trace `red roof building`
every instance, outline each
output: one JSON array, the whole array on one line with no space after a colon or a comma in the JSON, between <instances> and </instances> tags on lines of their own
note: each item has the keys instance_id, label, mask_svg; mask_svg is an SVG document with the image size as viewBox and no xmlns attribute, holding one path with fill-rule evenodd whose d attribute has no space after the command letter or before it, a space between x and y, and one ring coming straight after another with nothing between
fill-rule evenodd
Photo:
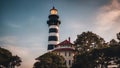
<instances>
[{"instance_id":1,"label":"red roof building","mask_svg":"<svg viewBox=\"0 0 120 68\"><path fill-rule=\"evenodd\" d=\"M64 57L65 58L65 62L68 68L70 68L72 65L74 59L73 59L75 52L74 44L70 42L70 37L69 40L65 40L62 42L56 45L54 49L52 51L56 53L58 55L60 55Z\"/></svg>"}]
</instances>

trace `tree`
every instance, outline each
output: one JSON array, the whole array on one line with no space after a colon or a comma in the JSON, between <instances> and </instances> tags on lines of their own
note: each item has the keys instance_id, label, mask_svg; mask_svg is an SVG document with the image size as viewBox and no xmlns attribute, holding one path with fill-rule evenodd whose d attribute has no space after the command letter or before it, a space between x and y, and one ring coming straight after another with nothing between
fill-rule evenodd
<instances>
[{"instance_id":1,"label":"tree","mask_svg":"<svg viewBox=\"0 0 120 68\"><path fill-rule=\"evenodd\" d=\"M111 47L100 49L95 49L88 53L79 54L75 56L75 61L72 67L73 68L89 68L87 67L92 68L107 68L108 65L115 64L120 66L120 52L119 54L120 50L120 46L113 46L115 47ZM112 64L111 62L112 60Z\"/></svg>"},{"instance_id":2,"label":"tree","mask_svg":"<svg viewBox=\"0 0 120 68\"><path fill-rule=\"evenodd\" d=\"M20 57L16 56L13 56L11 52L8 50L0 47L0 67L10 68L14 68L16 66L20 66L21 61Z\"/></svg>"},{"instance_id":3,"label":"tree","mask_svg":"<svg viewBox=\"0 0 120 68\"><path fill-rule=\"evenodd\" d=\"M33 68L67 68L65 63L65 59L61 56L57 55L56 54L52 52L48 52L48 53L43 54L45 55L40 56L37 58L35 59L39 61L35 62Z\"/></svg>"},{"instance_id":4,"label":"tree","mask_svg":"<svg viewBox=\"0 0 120 68\"><path fill-rule=\"evenodd\" d=\"M86 52L89 51L90 51L97 48L98 49L99 49L103 48L107 46L107 42L106 44L103 38L102 38L98 35L96 35L96 34L89 31L87 32L83 32L82 34L78 35L77 34L77 39L74 41L76 50L79 52L77 53L81 53L81 54Z\"/></svg>"},{"instance_id":5,"label":"tree","mask_svg":"<svg viewBox=\"0 0 120 68\"><path fill-rule=\"evenodd\" d=\"M119 41L119 46L120 44L120 32L118 33L117 34L117 38Z\"/></svg>"},{"instance_id":6,"label":"tree","mask_svg":"<svg viewBox=\"0 0 120 68\"><path fill-rule=\"evenodd\" d=\"M118 45L118 42L114 39L112 39L109 44L109 46L114 46Z\"/></svg>"},{"instance_id":7,"label":"tree","mask_svg":"<svg viewBox=\"0 0 120 68\"><path fill-rule=\"evenodd\" d=\"M17 56L13 56L10 58L10 62L11 64L10 63L11 68L15 68L15 66L20 66L21 64L20 65L21 61L20 57L16 55Z\"/></svg>"},{"instance_id":8,"label":"tree","mask_svg":"<svg viewBox=\"0 0 120 68\"><path fill-rule=\"evenodd\" d=\"M100 49L95 49L88 53L79 54L75 56L75 61L72 67L73 68L89 68L87 67L92 68L107 68L107 66L112 64L113 62L113 64L120 65L120 53L119 55L120 50L120 46L113 46L115 47L111 47ZM111 64L111 60L112 62Z\"/></svg>"},{"instance_id":9,"label":"tree","mask_svg":"<svg viewBox=\"0 0 120 68\"><path fill-rule=\"evenodd\" d=\"M84 54L80 54L75 56L75 60L71 68L89 68L87 67L92 68L94 68L93 63L94 65L94 61L92 60L94 60L92 56L88 53L87 54L83 53Z\"/></svg>"}]
</instances>

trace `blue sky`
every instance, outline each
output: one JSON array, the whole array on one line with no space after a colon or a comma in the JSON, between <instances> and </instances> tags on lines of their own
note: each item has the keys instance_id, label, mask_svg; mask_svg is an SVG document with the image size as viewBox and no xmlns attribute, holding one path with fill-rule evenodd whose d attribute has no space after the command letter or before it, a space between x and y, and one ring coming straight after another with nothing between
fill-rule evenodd
<instances>
[{"instance_id":1,"label":"blue sky","mask_svg":"<svg viewBox=\"0 0 120 68\"><path fill-rule=\"evenodd\" d=\"M8 49L14 53L12 54L17 54L21 56L23 61L21 68L32 68L32 66L35 61L34 59L39 56L47 52L48 36L48 27L47 23L46 23L48 19L49 11L53 6L53 3L54 2L54 5L58 11L58 15L59 15L61 21L60 30L59 29L60 35L60 41L62 41L70 37L72 42L77 38L77 35L83 33L81 32L91 31L99 35L107 41L107 42L114 38L115 40L116 38L116 33L120 32L120 6L120 0L52 0L54 1L51 0L0 0L0 46Z\"/></svg>"}]
</instances>

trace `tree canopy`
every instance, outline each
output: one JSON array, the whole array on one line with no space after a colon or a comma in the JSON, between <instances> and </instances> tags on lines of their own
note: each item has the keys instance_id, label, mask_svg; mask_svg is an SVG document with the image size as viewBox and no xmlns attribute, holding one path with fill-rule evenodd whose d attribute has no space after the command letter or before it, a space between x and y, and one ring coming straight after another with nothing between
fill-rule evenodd
<instances>
[{"instance_id":1,"label":"tree canopy","mask_svg":"<svg viewBox=\"0 0 120 68\"><path fill-rule=\"evenodd\" d=\"M81 53L77 53L75 56L75 60L73 65L72 68L89 68L87 67L92 68L108 68L109 65L113 64L118 66L118 68L120 68L120 52L119 54L120 50L120 42L115 41L117 40L112 39L109 43L110 44L106 44L110 47L95 48L93 49L89 52L85 52L80 54ZM79 36L75 43L78 43L76 44L81 46L80 43L82 44L89 44L85 42L84 38L81 37L86 37L86 34L85 36L86 33L83 33L83 35L80 35L80 38ZM120 33L116 35L119 41ZM99 38L95 40L96 41L97 40L101 40L99 39L101 37L97 37ZM104 44L101 44L101 46L104 46ZM84 43L81 43L83 41L84 39ZM89 33L88 31L87 35ZM92 41L92 38L91 39Z\"/></svg>"},{"instance_id":2,"label":"tree canopy","mask_svg":"<svg viewBox=\"0 0 120 68\"><path fill-rule=\"evenodd\" d=\"M103 66L101 67L104 68L104 67L107 68L107 66L111 64L111 60L114 64L120 64L120 56L119 51L120 53L120 46L113 46L115 47L111 47L100 49L95 49L89 53L79 54L75 56L75 61L72 67L73 68L89 68L87 67L91 68L94 68L99 66L99 65Z\"/></svg>"},{"instance_id":3,"label":"tree canopy","mask_svg":"<svg viewBox=\"0 0 120 68\"><path fill-rule=\"evenodd\" d=\"M76 49L79 53L85 53L86 51L90 51L97 48L98 49L106 47L108 45L104 42L106 41L98 35L89 31L87 32L83 32L82 34L78 35L77 34L77 39L74 41Z\"/></svg>"},{"instance_id":4,"label":"tree canopy","mask_svg":"<svg viewBox=\"0 0 120 68\"><path fill-rule=\"evenodd\" d=\"M15 55L17 56L13 56L11 52L8 50L0 47L0 67L10 68L14 68L16 66L20 66L21 61L22 62L19 56Z\"/></svg>"},{"instance_id":5,"label":"tree canopy","mask_svg":"<svg viewBox=\"0 0 120 68\"><path fill-rule=\"evenodd\" d=\"M65 63L65 59L63 57L56 54L52 52L48 52L50 53L45 53L44 55L40 56L37 58L36 57L37 62L34 63L34 67L32 68L67 68Z\"/></svg>"}]
</instances>

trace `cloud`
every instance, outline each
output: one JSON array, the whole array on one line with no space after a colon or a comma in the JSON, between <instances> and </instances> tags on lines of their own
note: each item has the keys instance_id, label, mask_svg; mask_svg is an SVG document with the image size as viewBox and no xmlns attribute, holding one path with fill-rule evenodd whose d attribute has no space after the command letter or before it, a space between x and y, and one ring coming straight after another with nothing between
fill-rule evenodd
<instances>
[{"instance_id":1,"label":"cloud","mask_svg":"<svg viewBox=\"0 0 120 68\"><path fill-rule=\"evenodd\" d=\"M98 13L97 14L96 19L95 23L96 21L96 27L95 31L101 35L105 37L107 37L107 39L105 40L112 39L113 37L110 36L115 35L114 37L116 36L116 32L117 34L120 30L120 26L119 28L120 22L120 9L119 5L120 7L120 2L117 0L110 0L111 2L109 4L105 5L100 8ZM108 36L109 34L109 38Z\"/></svg>"},{"instance_id":2,"label":"cloud","mask_svg":"<svg viewBox=\"0 0 120 68\"><path fill-rule=\"evenodd\" d=\"M0 40L0 46L11 51L13 55L17 55L21 57L22 61L22 66L21 64L20 68L32 68L35 61L35 57L36 58L46 52L46 48L45 48L41 46L37 44L40 44L31 40L27 41L27 43L28 43L32 42L30 46L31 47L23 45L24 42L18 42L22 39L18 39L17 37L13 36L7 36L5 37L1 37Z\"/></svg>"},{"instance_id":3,"label":"cloud","mask_svg":"<svg viewBox=\"0 0 120 68\"><path fill-rule=\"evenodd\" d=\"M8 23L7 25L13 28L21 28L23 26L13 23Z\"/></svg>"},{"instance_id":4,"label":"cloud","mask_svg":"<svg viewBox=\"0 0 120 68\"><path fill-rule=\"evenodd\" d=\"M8 36L6 37L0 37L0 46L8 46L9 43L10 47L12 45L16 45L15 42L17 43L17 41L15 37L13 36Z\"/></svg>"}]
</instances>

